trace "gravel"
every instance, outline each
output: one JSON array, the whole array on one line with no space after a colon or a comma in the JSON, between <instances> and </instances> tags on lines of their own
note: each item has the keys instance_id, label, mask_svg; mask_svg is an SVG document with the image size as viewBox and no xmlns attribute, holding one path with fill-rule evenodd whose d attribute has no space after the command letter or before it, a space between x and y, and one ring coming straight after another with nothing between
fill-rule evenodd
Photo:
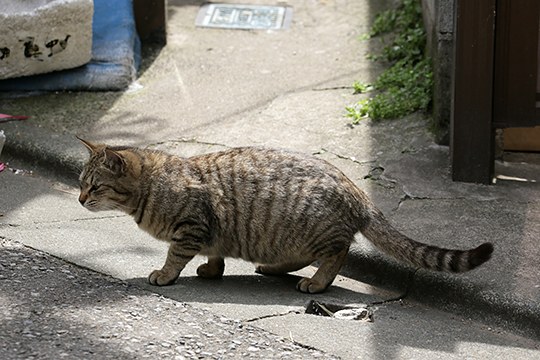
<instances>
[{"instance_id":1,"label":"gravel","mask_svg":"<svg viewBox=\"0 0 540 360\"><path fill-rule=\"evenodd\" d=\"M46 254L0 237L0 359L84 359L88 358L115 359L159 358L164 359L217 359L240 358L289 359L335 359L335 357L313 348L307 347L237 320L228 319L198 308L151 293L124 282L74 265Z\"/></svg>"}]
</instances>

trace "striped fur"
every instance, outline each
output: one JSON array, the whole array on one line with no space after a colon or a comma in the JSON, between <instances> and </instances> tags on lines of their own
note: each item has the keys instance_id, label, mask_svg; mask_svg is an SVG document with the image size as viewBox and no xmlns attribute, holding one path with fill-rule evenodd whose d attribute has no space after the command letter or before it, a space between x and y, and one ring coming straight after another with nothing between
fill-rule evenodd
<instances>
[{"instance_id":1,"label":"striped fur","mask_svg":"<svg viewBox=\"0 0 540 360\"><path fill-rule=\"evenodd\" d=\"M438 271L461 272L470 270L490 259L493 246L488 243L467 251L442 249L417 242L395 230L361 190L339 170L325 161L301 154L279 150L247 147L188 158L183 158L157 151L133 148L98 145L82 140L90 152L90 158L80 176L81 192L79 200L83 206L92 211L117 209L132 215L139 227L157 238L171 243L163 269L153 271L149 277L149 282L156 285L166 285L174 282L186 264L197 254L208 255L209 262L198 267L198 276L217 279L223 275L225 257L241 258L258 264L256 271L266 274L278 274L298 270L319 259L321 265L313 277L302 279L297 286L300 291L313 293L323 291L331 284L341 267L356 233L361 232L383 252L414 266Z\"/></svg>"}]
</instances>

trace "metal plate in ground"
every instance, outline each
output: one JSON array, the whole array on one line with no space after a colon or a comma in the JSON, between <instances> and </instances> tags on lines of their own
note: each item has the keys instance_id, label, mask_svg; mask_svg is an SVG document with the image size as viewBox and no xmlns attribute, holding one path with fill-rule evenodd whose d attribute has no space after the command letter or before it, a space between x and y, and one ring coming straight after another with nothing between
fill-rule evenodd
<instances>
[{"instance_id":1,"label":"metal plate in ground","mask_svg":"<svg viewBox=\"0 0 540 360\"><path fill-rule=\"evenodd\" d=\"M224 4L208 3L200 7L196 22L196 26L233 29L243 29L274 30L288 28L290 24L292 16L292 8L283 6L269 6L255 5L233 4Z\"/></svg>"}]
</instances>

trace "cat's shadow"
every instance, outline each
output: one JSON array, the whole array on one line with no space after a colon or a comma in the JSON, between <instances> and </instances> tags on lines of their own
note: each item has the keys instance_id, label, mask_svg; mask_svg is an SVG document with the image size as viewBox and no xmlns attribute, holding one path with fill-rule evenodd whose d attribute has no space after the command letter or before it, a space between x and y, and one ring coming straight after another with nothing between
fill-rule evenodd
<instances>
[{"instance_id":1,"label":"cat's shadow","mask_svg":"<svg viewBox=\"0 0 540 360\"><path fill-rule=\"evenodd\" d=\"M345 304L350 303L369 303L381 300L381 297L354 291L341 287L335 283L328 288L323 294L305 294L296 290L296 284L302 277L294 275L267 276L256 274L251 275L225 275L222 279L214 280L205 279L195 276L181 276L173 285L158 287L149 284L146 278L137 278L129 279L128 282L150 291L169 297L178 301L190 303L221 303L245 305L270 305L303 306L308 302L314 299L323 302L329 302Z\"/></svg>"}]
</instances>

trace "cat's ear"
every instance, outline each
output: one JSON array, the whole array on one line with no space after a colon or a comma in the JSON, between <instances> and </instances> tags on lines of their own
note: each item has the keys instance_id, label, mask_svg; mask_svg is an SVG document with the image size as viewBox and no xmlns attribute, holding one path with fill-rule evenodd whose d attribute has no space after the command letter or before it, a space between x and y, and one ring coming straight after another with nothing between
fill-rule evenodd
<instances>
[{"instance_id":1,"label":"cat's ear","mask_svg":"<svg viewBox=\"0 0 540 360\"><path fill-rule=\"evenodd\" d=\"M88 150L90 154L91 155L97 151L97 146L94 144L88 141L83 139L78 136L76 136L77 139L83 143Z\"/></svg>"},{"instance_id":2,"label":"cat's ear","mask_svg":"<svg viewBox=\"0 0 540 360\"><path fill-rule=\"evenodd\" d=\"M103 145L97 145L92 143L77 136L75 137L83 143L90 153L90 155L98 154L99 157L102 161L105 166L110 169L113 173L118 174L124 173L127 167L126 161L121 154L113 150L108 148Z\"/></svg>"},{"instance_id":3,"label":"cat's ear","mask_svg":"<svg viewBox=\"0 0 540 360\"><path fill-rule=\"evenodd\" d=\"M124 173L127 167L126 161L122 155L115 151L106 147L104 150L105 157L104 158L104 163L112 172L116 174L120 174Z\"/></svg>"}]
</instances>

